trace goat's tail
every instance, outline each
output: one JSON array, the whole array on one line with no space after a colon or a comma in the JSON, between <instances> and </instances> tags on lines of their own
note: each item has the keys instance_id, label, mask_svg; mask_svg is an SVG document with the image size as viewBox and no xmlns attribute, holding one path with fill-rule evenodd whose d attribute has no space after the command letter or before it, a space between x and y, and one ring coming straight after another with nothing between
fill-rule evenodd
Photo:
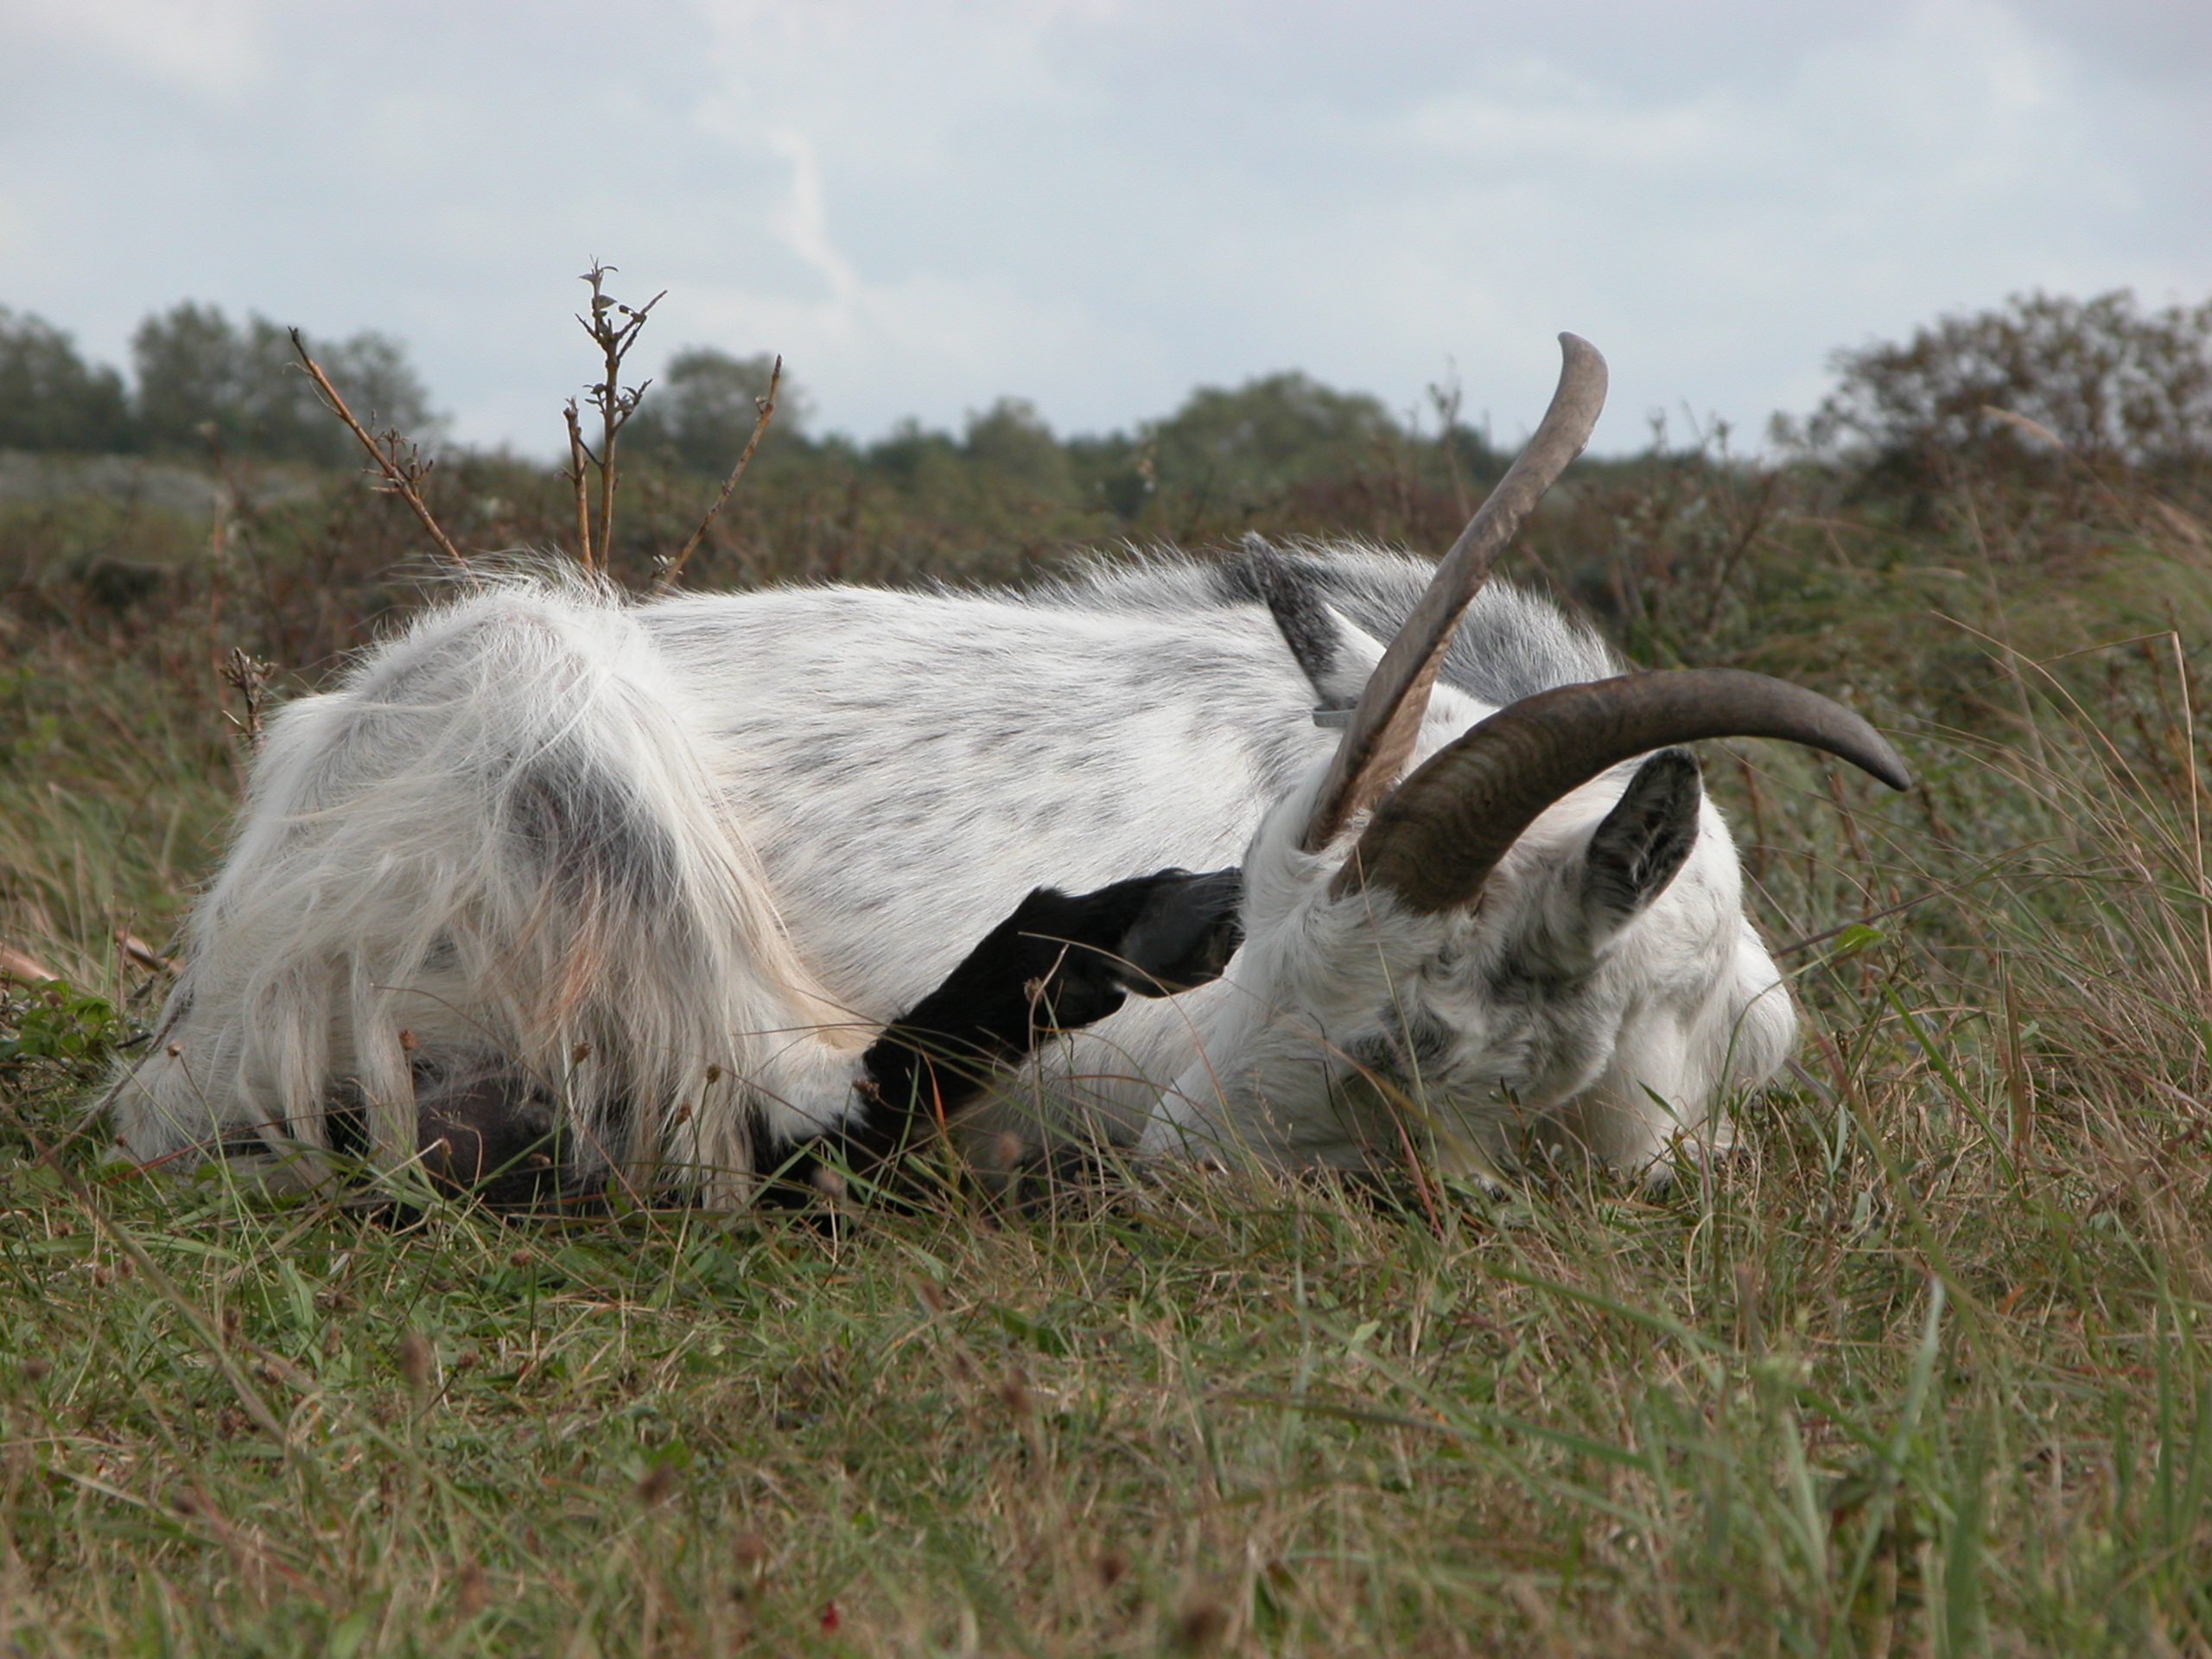
<instances>
[{"instance_id":1,"label":"goat's tail","mask_svg":"<svg viewBox=\"0 0 2212 1659\"><path fill-rule=\"evenodd\" d=\"M709 728L634 612L606 593L518 581L436 610L365 658L336 692L294 702L271 720L226 862L191 918L182 974L153 1043L113 1090L124 1145L140 1159L276 1154L319 1180L329 1154L360 1153L387 1167L417 1155L441 1113L523 1107L557 1122L565 1184L690 1167L687 1185L734 1198L763 1147L830 1127L864 1032L851 1030L796 960L745 838L715 786Z\"/></svg>"}]
</instances>

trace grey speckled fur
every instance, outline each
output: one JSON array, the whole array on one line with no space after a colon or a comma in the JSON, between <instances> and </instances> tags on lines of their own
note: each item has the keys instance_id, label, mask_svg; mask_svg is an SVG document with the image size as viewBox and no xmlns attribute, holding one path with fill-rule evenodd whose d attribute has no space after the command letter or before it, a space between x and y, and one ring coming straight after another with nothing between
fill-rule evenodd
<instances>
[{"instance_id":1,"label":"grey speckled fur","mask_svg":"<svg viewBox=\"0 0 2212 1659\"><path fill-rule=\"evenodd\" d=\"M1427 563L1379 550L1300 539L1276 544L1249 537L1237 551L1205 561L1159 553L1138 566L1099 562L1071 578L1036 589L1036 602L1163 613L1249 608L1268 587L1291 582L1308 588L1358 627L1382 640L1389 639L1418 601L1433 570ZM1479 701L1498 707L1542 690L1618 675L1625 666L1597 634L1566 617L1555 605L1502 580L1479 589L1449 645L1440 677Z\"/></svg>"}]
</instances>

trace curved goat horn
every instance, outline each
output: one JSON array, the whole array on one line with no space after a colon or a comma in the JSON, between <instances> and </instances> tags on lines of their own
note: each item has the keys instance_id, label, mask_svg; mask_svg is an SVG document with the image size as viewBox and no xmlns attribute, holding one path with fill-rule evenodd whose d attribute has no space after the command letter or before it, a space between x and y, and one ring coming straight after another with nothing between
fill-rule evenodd
<instances>
[{"instance_id":1,"label":"curved goat horn","mask_svg":"<svg viewBox=\"0 0 2212 1659\"><path fill-rule=\"evenodd\" d=\"M1910 785L1910 775L1889 744L1859 715L1822 696L1788 683L1745 671L1708 669L1644 673L1562 687L1520 700L1487 718L1422 764L1376 813L1330 889L1339 899L1367 884L1387 890L1416 912L1433 913L1469 903L1510 845L1548 806L1617 764L1653 750L1700 739L1736 736L1777 737L1835 753L1899 791Z\"/></svg>"},{"instance_id":2,"label":"curved goat horn","mask_svg":"<svg viewBox=\"0 0 2212 1659\"><path fill-rule=\"evenodd\" d=\"M1446 553L1427 589L1391 643L1359 696L1300 841L1306 852L1319 852L1328 845L1351 818L1389 789L1411 754L1443 654L1463 613L1526 515L1586 443L1604 404L1608 375L1603 357L1586 340L1562 333L1562 372L1550 405L1533 437Z\"/></svg>"}]
</instances>

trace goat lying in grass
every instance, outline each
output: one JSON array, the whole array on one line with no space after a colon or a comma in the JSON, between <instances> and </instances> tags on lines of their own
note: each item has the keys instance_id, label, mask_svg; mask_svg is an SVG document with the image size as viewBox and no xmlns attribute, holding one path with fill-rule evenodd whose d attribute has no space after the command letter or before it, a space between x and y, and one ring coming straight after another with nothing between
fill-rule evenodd
<instances>
[{"instance_id":1,"label":"goat lying in grass","mask_svg":"<svg viewBox=\"0 0 2212 1659\"><path fill-rule=\"evenodd\" d=\"M1439 1148L1465 1160L1502 1157L1528 1126L1572 1137L1624 1171L1656 1170L1678 1135L1718 1139L1714 1102L1778 1066L1795 1028L1786 990L1743 914L1735 851L1682 743L1718 735L1775 735L1829 750L1902 788L1897 759L1856 715L1797 687L1725 670L1631 676L1552 607L1483 578L1517 523L1585 440L1603 397L1603 360L1569 335L1560 389L1536 436L1440 566L1354 547L1249 548L1213 563L1163 557L1024 593L796 588L632 602L574 575L490 578L362 657L333 692L295 701L271 720L226 863L198 907L158 1039L114 1092L122 1140L137 1158L248 1157L319 1181L335 1154L387 1166L419 1158L439 1179L509 1200L623 1178L738 1202L768 1173L824 1154L878 1160L975 1102L995 1122L1021 1103L1053 1127L1154 1151L1243 1152L1281 1165L1363 1166Z\"/></svg>"}]
</instances>

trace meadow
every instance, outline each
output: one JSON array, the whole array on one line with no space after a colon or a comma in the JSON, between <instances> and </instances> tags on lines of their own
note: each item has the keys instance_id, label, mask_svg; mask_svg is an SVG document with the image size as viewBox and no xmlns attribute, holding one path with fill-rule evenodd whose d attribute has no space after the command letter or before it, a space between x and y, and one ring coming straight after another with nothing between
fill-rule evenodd
<instances>
[{"instance_id":1,"label":"meadow","mask_svg":"<svg viewBox=\"0 0 2212 1659\"><path fill-rule=\"evenodd\" d=\"M1921 782L1900 798L1777 746L1711 747L1706 772L1738 829L1760 925L1793 976L1806 1027L1796 1065L1739 1108L1744 1153L1663 1195L1579 1172L1531 1178L1500 1200L1416 1173L1391 1189L1167 1168L1015 1214L958 1195L905 1211L847 1204L811 1217L672 1209L513 1220L431 1200L399 1220L340 1198L283 1203L117 1163L88 1106L109 1058L146 1038L174 926L219 853L257 702L309 686L435 585L410 515L351 476L293 465L66 467L0 501L0 940L59 978L4 985L0 1064L0 1647L21 1655L780 1654L2193 1654L2212 1652L2212 1029L2205 733L2212 543L2196 485L2055 456L1876 480L1806 461L1741 464L1707 444L1573 470L1501 567L1582 607L1643 664L1751 666L1843 697L1894 735ZM699 586L796 578L1019 580L1088 546L1169 536L1199 550L1241 534L1364 534L1438 551L1482 485L1446 451L1377 443L1333 474L1230 500L1164 491L1138 515L922 454L904 474L763 457L686 572ZM562 545L575 520L560 480L520 461L459 456L430 480L437 515L464 549ZM639 583L698 517L712 483L647 466L631 475L613 568Z\"/></svg>"}]
</instances>

